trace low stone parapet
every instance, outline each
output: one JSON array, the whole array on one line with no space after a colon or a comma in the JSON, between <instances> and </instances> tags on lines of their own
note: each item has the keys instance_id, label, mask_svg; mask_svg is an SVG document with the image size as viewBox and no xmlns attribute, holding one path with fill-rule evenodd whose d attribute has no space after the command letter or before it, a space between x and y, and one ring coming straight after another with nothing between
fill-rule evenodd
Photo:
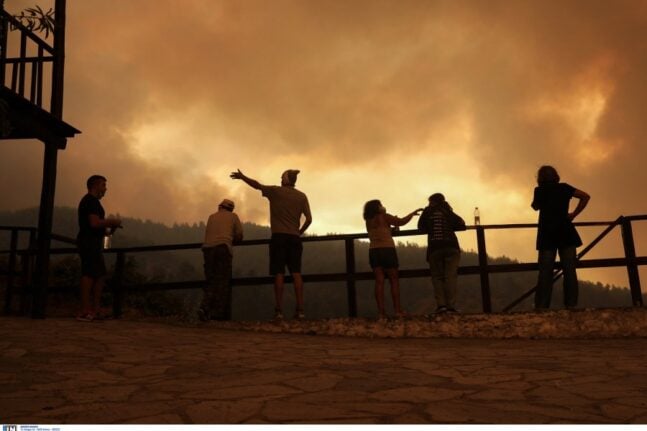
<instances>
[{"instance_id":1,"label":"low stone parapet","mask_svg":"<svg viewBox=\"0 0 647 431\"><path fill-rule=\"evenodd\" d=\"M407 318L382 321L363 318L340 318L320 320L286 320L278 322L212 322L208 324L225 329L265 332L361 337L400 338L406 337L417 338L523 338L527 339L570 338L586 339L593 338L647 337L647 310L643 308L615 308L611 309L588 309L533 312L478 314L445 314L434 316L414 316Z\"/></svg>"}]
</instances>

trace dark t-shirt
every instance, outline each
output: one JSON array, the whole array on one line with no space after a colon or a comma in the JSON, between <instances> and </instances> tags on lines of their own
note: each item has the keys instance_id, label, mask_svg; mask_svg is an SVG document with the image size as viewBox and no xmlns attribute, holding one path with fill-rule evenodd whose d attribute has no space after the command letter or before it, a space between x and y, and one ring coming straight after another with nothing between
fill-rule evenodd
<instances>
[{"instance_id":1,"label":"dark t-shirt","mask_svg":"<svg viewBox=\"0 0 647 431\"><path fill-rule=\"evenodd\" d=\"M105 219L105 212L98 198L95 197L90 194L86 194L81 200L78 207L78 217L79 229L78 238L103 238L105 232L105 228L97 228L93 229L90 224L90 215L92 214L96 215L101 219Z\"/></svg>"},{"instance_id":2,"label":"dark t-shirt","mask_svg":"<svg viewBox=\"0 0 647 431\"><path fill-rule=\"evenodd\" d=\"M570 185L565 183L556 183L554 184L546 184L536 187L534 191L534 198L532 203L532 207L539 212L538 228L536 246L537 250L547 250L573 246L577 247L583 244L569 217L568 219L569 207L569 201L573 196L576 189Z\"/></svg>"}]
</instances>

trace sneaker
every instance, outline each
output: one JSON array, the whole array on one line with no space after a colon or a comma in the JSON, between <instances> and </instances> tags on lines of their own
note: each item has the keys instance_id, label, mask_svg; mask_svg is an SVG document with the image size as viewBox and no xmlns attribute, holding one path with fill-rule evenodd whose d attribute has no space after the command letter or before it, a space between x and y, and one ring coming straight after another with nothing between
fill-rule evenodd
<instances>
[{"instance_id":1,"label":"sneaker","mask_svg":"<svg viewBox=\"0 0 647 431\"><path fill-rule=\"evenodd\" d=\"M297 309L294 316L294 319L299 320L303 320L305 319L305 315L303 310L301 310Z\"/></svg>"},{"instance_id":2,"label":"sneaker","mask_svg":"<svg viewBox=\"0 0 647 431\"><path fill-rule=\"evenodd\" d=\"M460 312L456 309L452 307L448 307L446 310L447 313L452 314L460 314Z\"/></svg>"},{"instance_id":3,"label":"sneaker","mask_svg":"<svg viewBox=\"0 0 647 431\"><path fill-rule=\"evenodd\" d=\"M78 315L77 314L76 319L77 321L88 322L92 322L94 319L94 315L91 313L83 313Z\"/></svg>"},{"instance_id":4,"label":"sneaker","mask_svg":"<svg viewBox=\"0 0 647 431\"><path fill-rule=\"evenodd\" d=\"M440 314L448 312L450 310L445 306L440 306L438 307L437 307L433 314Z\"/></svg>"},{"instance_id":5,"label":"sneaker","mask_svg":"<svg viewBox=\"0 0 647 431\"><path fill-rule=\"evenodd\" d=\"M274 320L279 321L284 319L284 317L281 311L282 310L275 309Z\"/></svg>"}]
</instances>

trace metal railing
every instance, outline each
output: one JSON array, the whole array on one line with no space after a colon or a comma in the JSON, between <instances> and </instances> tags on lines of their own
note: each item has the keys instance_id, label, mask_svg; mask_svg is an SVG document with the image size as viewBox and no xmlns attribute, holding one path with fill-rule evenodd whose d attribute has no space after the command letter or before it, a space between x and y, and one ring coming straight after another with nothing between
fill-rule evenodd
<instances>
[{"instance_id":1,"label":"metal railing","mask_svg":"<svg viewBox=\"0 0 647 431\"><path fill-rule=\"evenodd\" d=\"M606 227L596 238L579 252L577 268L626 267L633 306L642 306L643 302L638 267L647 264L647 256L636 256L632 222L647 220L647 215L621 216L613 221L573 223L579 227ZM113 311L116 316L122 315L123 300L127 292L141 292L163 290L196 289L204 286L204 280L134 284L124 284L123 279L127 254L200 249L201 243L179 244L115 248L109 249L104 253L116 255L115 271L110 282L113 292ZM458 267L458 275L479 275L483 313L492 313L490 285L490 274L538 271L538 263L520 263L490 264L487 257L485 234L486 230L537 228L536 224L469 225L467 229L476 232L478 264ZM372 272L357 272L355 257L355 240L369 238L366 233L303 237L303 243L334 241L343 241L345 246L345 272L337 273L303 274L304 282L346 282L348 316L357 317L357 301L356 282L375 278ZM33 265L35 228L0 226L0 230L11 230L10 250L0 251L0 254L9 254L5 303L5 311L10 310L14 287L14 277L19 276L23 278L23 291L33 277L29 272ZM624 257L581 260L585 255L618 226L621 228ZM273 284L273 276L256 277L237 277L232 279L232 286L243 286ZM429 277L429 268L414 269L400 269L399 278L410 278ZM269 245L269 239L242 240L236 247ZM18 249L18 235L22 230L29 233L29 248ZM509 311L533 293L536 286L502 309L505 313ZM57 255L78 253L75 247L51 248L51 254ZM395 237L424 235L417 230L406 230L394 233ZM53 234L52 239L73 244L73 239ZM561 268L558 262L554 282L561 276ZM16 265L19 256L21 264L19 270ZM292 281L288 275L286 281Z\"/></svg>"}]
</instances>

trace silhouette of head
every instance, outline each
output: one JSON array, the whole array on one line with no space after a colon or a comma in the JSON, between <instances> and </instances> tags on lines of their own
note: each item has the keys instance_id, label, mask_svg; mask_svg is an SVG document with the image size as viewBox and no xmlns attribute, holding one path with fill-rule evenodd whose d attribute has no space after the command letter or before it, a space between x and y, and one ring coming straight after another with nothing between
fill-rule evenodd
<instances>
[{"instance_id":1,"label":"silhouette of head","mask_svg":"<svg viewBox=\"0 0 647 431\"><path fill-rule=\"evenodd\" d=\"M556 169L552 166L548 165L545 165L540 167L537 173L537 181L538 185L549 184L554 184L559 183L560 177Z\"/></svg>"},{"instance_id":2,"label":"silhouette of head","mask_svg":"<svg viewBox=\"0 0 647 431\"><path fill-rule=\"evenodd\" d=\"M379 200L375 199L376 200L371 200L365 203L364 207L363 216L364 219L367 220L371 219L377 215L381 212L386 211Z\"/></svg>"},{"instance_id":3,"label":"silhouette of head","mask_svg":"<svg viewBox=\"0 0 647 431\"><path fill-rule=\"evenodd\" d=\"M428 199L430 207L439 208L442 210L448 210L453 211L452 207L449 204L442 193L435 193L431 195L430 195Z\"/></svg>"},{"instance_id":4,"label":"silhouette of head","mask_svg":"<svg viewBox=\"0 0 647 431\"><path fill-rule=\"evenodd\" d=\"M89 177L86 182L87 189L89 193L100 199L104 196L107 190L106 184L107 180L104 176L98 175L96 174Z\"/></svg>"},{"instance_id":5,"label":"silhouette of head","mask_svg":"<svg viewBox=\"0 0 647 431\"><path fill-rule=\"evenodd\" d=\"M221 208L231 212L234 210L235 206L234 202L231 200L227 199L223 199L223 201L219 204L219 208Z\"/></svg>"},{"instance_id":6,"label":"silhouette of head","mask_svg":"<svg viewBox=\"0 0 647 431\"><path fill-rule=\"evenodd\" d=\"M443 194L439 193L435 193L431 195L428 198L430 205L435 206L440 204L443 202L445 202L445 198Z\"/></svg>"},{"instance_id":7,"label":"silhouette of head","mask_svg":"<svg viewBox=\"0 0 647 431\"><path fill-rule=\"evenodd\" d=\"M285 171L284 171L281 177L281 185L284 186L294 186L297 180L297 175L301 172L298 170L294 170L290 169Z\"/></svg>"}]
</instances>

